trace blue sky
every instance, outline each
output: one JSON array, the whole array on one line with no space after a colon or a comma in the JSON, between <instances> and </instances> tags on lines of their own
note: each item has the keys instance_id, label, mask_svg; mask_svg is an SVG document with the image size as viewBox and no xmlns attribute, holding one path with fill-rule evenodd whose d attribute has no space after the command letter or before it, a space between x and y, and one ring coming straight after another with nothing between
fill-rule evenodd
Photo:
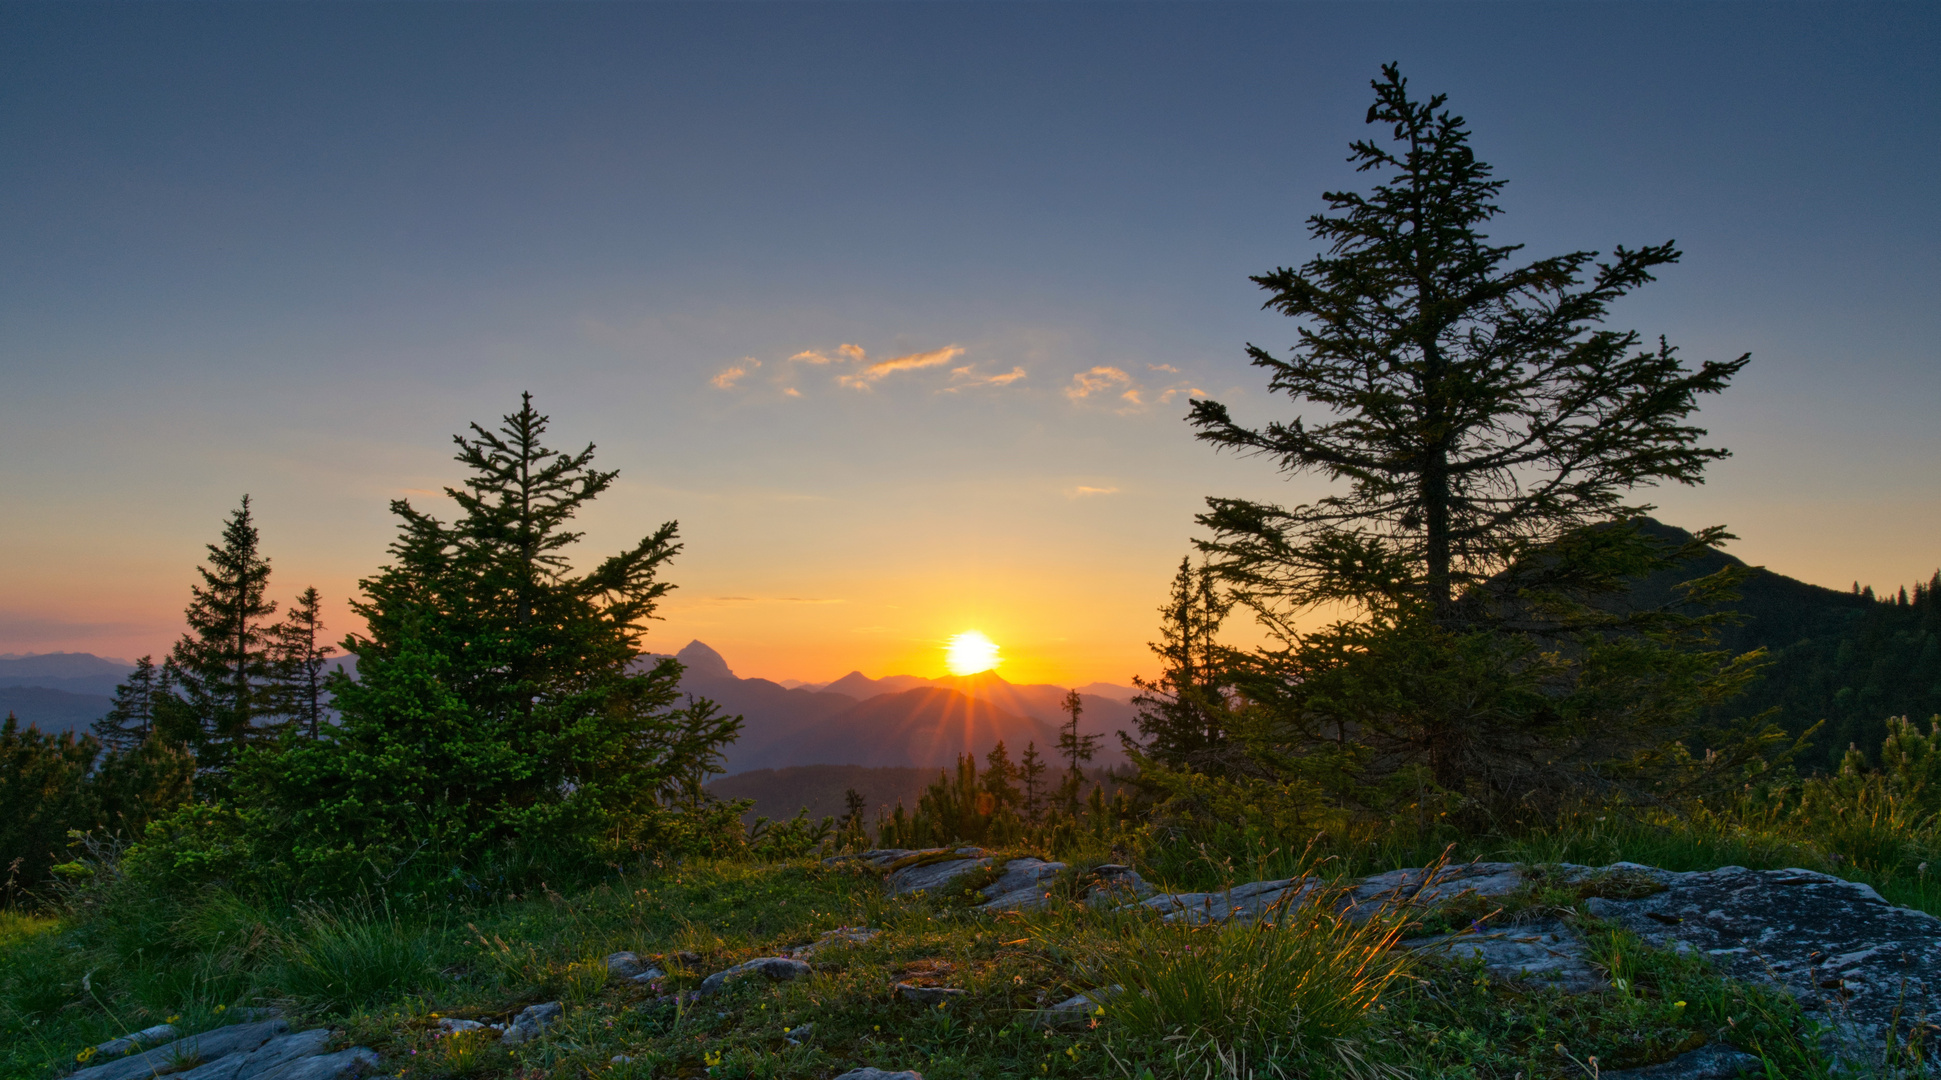
<instances>
[{"instance_id":1,"label":"blue sky","mask_svg":"<svg viewBox=\"0 0 1941 1080\"><path fill-rule=\"evenodd\" d=\"M1908 583L1941 566L1941 242L1935 178L1941 171L1941 17L1932 5L1446 4L0 5L0 305L0 651L157 652L176 634L193 566L238 496L253 495L282 594L316 583L337 605L382 558L389 501L455 481L448 436L534 392L563 445L595 441L623 483L587 520L590 544L606 551L673 517L688 540L658 648L703 637L745 674L807 678L941 669L941 638L974 625L1001 643L1012 677L1119 681L1142 669L1158 603L1205 494L1311 498L1321 486L1203 450L1180 421L1184 393L1201 389L1251 420L1292 414L1244 363L1242 345L1285 346L1293 334L1246 278L1313 254L1303 223L1325 190L1362 183L1345 163L1380 62L1397 59L1419 91L1446 92L1509 187L1495 232L1540 253L1677 239L1687 258L1617 310L1615 325L1668 336L1692 361L1754 353L1753 365L1700 419L1734 454L1702 488L1658 495L1668 521L1732 526L1741 557L1825 585ZM868 363L919 358L859 380Z\"/></svg>"}]
</instances>

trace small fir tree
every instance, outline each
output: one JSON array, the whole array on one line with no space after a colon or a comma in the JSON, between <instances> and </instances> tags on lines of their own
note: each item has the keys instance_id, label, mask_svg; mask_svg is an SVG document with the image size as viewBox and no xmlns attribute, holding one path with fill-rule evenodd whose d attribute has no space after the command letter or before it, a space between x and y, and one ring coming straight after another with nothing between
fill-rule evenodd
<instances>
[{"instance_id":1,"label":"small fir tree","mask_svg":"<svg viewBox=\"0 0 1941 1080\"><path fill-rule=\"evenodd\" d=\"M1078 727L1083 710L1082 698L1078 690L1070 690L1063 701L1062 707L1069 717L1061 727L1058 748L1059 754L1067 762L1067 770L1060 786L1060 799L1069 814L1077 815L1084 777L1083 765L1095 756L1097 744L1103 736L1098 734L1080 735Z\"/></svg>"},{"instance_id":2,"label":"small fir tree","mask_svg":"<svg viewBox=\"0 0 1941 1080\"><path fill-rule=\"evenodd\" d=\"M1040 795L1047 766L1035 747L1035 741L1029 741L1025 752L1021 755L1018 775L1023 794L1023 807L1028 820L1035 822L1040 819L1043 807Z\"/></svg>"},{"instance_id":3,"label":"small fir tree","mask_svg":"<svg viewBox=\"0 0 1941 1080\"><path fill-rule=\"evenodd\" d=\"M1216 759L1228 748L1232 724L1228 698L1233 657L1216 639L1232 603L1220 593L1216 576L1206 567L1195 568L1189 559L1182 559L1168 601L1161 609L1160 640L1148 646L1161 662L1161 675L1154 681L1133 677L1142 692L1134 700L1141 739L1136 743L1122 732L1120 737L1129 752L1170 766L1217 769Z\"/></svg>"},{"instance_id":4,"label":"small fir tree","mask_svg":"<svg viewBox=\"0 0 1941 1080\"><path fill-rule=\"evenodd\" d=\"M1000 739L986 757L986 768L980 781L983 788L992 798L995 807L1007 807L1016 810L1020 804L1021 794L1017 786L1020 776L1019 769L1010 759L1005 743Z\"/></svg>"},{"instance_id":5,"label":"small fir tree","mask_svg":"<svg viewBox=\"0 0 1941 1080\"><path fill-rule=\"evenodd\" d=\"M143 655L137 662L127 681L117 686L112 707L106 715L92 725L92 731L104 746L113 751L126 751L143 744L154 731L157 711L163 700L173 695L173 672L168 666L156 667L152 655Z\"/></svg>"},{"instance_id":6,"label":"small fir tree","mask_svg":"<svg viewBox=\"0 0 1941 1080\"><path fill-rule=\"evenodd\" d=\"M269 630L272 691L277 711L309 738L317 738L328 710L327 667L335 650L323 639L319 592L310 586L297 599L283 620Z\"/></svg>"}]
</instances>

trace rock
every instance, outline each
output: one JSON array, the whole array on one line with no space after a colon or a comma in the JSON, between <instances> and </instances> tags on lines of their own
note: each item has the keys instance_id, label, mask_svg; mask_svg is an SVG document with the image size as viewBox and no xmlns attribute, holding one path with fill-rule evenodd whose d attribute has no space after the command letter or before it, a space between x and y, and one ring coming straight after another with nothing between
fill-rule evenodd
<instances>
[{"instance_id":1,"label":"rock","mask_svg":"<svg viewBox=\"0 0 1941 1080\"><path fill-rule=\"evenodd\" d=\"M940 853L946 849L939 848L922 850L912 849L875 849L859 853L846 854L829 857L823 860L824 865L837 865L848 862L861 862L880 868L888 868L891 864L913 855L933 853Z\"/></svg>"},{"instance_id":2,"label":"rock","mask_svg":"<svg viewBox=\"0 0 1941 1080\"><path fill-rule=\"evenodd\" d=\"M852 1070L840 1075L834 1080L923 1080L921 1073L912 1070L891 1072L871 1067L865 1067Z\"/></svg>"},{"instance_id":3,"label":"rock","mask_svg":"<svg viewBox=\"0 0 1941 1080\"><path fill-rule=\"evenodd\" d=\"M942 1004L954 999L968 996L968 990L953 988L916 986L911 984L899 982L894 985L895 992L906 1000L925 1005L933 1005Z\"/></svg>"},{"instance_id":4,"label":"rock","mask_svg":"<svg viewBox=\"0 0 1941 1080\"><path fill-rule=\"evenodd\" d=\"M1828 1046L1844 1065L1864 1070L1876 1066L1892 1032L1904 1041L1909 1027L1923 1018L1941 1015L1941 918L1886 903L1871 887L1806 870L1752 871L1736 866L1686 874L1653 870L1667 887L1662 893L1635 899L1591 899L1585 905L1596 916L1627 927L1653 946L1708 956L1723 974L1748 982L1779 987L1791 994L1809 1014L1832 1026Z\"/></svg>"},{"instance_id":5,"label":"rock","mask_svg":"<svg viewBox=\"0 0 1941 1080\"><path fill-rule=\"evenodd\" d=\"M1282 879L1245 884L1221 891L1197 893L1159 894L1142 901L1140 905L1163 914L1167 921L1184 921L1196 924L1234 919L1253 920L1277 906L1296 907L1321 884L1315 879Z\"/></svg>"},{"instance_id":6,"label":"rock","mask_svg":"<svg viewBox=\"0 0 1941 1080\"><path fill-rule=\"evenodd\" d=\"M1103 987L1081 993L1049 1007L1045 1012L1088 1014L1092 1013L1112 999L1124 993L1124 987L1116 985Z\"/></svg>"},{"instance_id":7,"label":"rock","mask_svg":"<svg viewBox=\"0 0 1941 1080\"><path fill-rule=\"evenodd\" d=\"M784 1039L792 1045L800 1046L804 1044L802 1040L812 1033L815 1025L811 1022L803 1024L784 1030Z\"/></svg>"},{"instance_id":8,"label":"rock","mask_svg":"<svg viewBox=\"0 0 1941 1080\"><path fill-rule=\"evenodd\" d=\"M255 1050L247 1053L232 1053L178 1075L179 1080L252 1080L282 1074L279 1070L291 1063L322 1054L332 1038L329 1029L319 1028L274 1038Z\"/></svg>"},{"instance_id":9,"label":"rock","mask_svg":"<svg viewBox=\"0 0 1941 1080\"><path fill-rule=\"evenodd\" d=\"M649 966L643 971L630 977L630 981L644 985L666 978L668 974L657 966Z\"/></svg>"},{"instance_id":10,"label":"rock","mask_svg":"<svg viewBox=\"0 0 1941 1080\"><path fill-rule=\"evenodd\" d=\"M965 857L941 861L916 864L896 870L889 875L888 884L892 895L907 895L919 892L942 893L951 882L975 870L990 866L993 860L985 857Z\"/></svg>"},{"instance_id":11,"label":"rock","mask_svg":"<svg viewBox=\"0 0 1941 1080\"><path fill-rule=\"evenodd\" d=\"M544 1029L559 1019L563 1011L560 1002L554 1001L526 1007L507 1026L501 1038L502 1042L508 1045L516 1045L527 1042L538 1037Z\"/></svg>"},{"instance_id":12,"label":"rock","mask_svg":"<svg viewBox=\"0 0 1941 1080\"><path fill-rule=\"evenodd\" d=\"M604 961L610 977L625 979L634 978L646 970L648 965L636 954L630 951L623 951L608 955Z\"/></svg>"},{"instance_id":13,"label":"rock","mask_svg":"<svg viewBox=\"0 0 1941 1080\"><path fill-rule=\"evenodd\" d=\"M1601 990L1609 986L1604 973L1590 962L1587 946L1579 934L1562 919L1551 918L1527 924L1402 941L1400 947L1425 954L1459 960L1480 959L1489 976L1501 981L1520 981L1537 986L1557 987L1574 994Z\"/></svg>"},{"instance_id":14,"label":"rock","mask_svg":"<svg viewBox=\"0 0 1941 1080\"><path fill-rule=\"evenodd\" d=\"M1731 1080L1742 1075L1762 1075L1761 1060L1723 1043L1715 1043L1684 1054L1668 1062L1642 1068L1602 1073L1603 1080Z\"/></svg>"},{"instance_id":15,"label":"rock","mask_svg":"<svg viewBox=\"0 0 1941 1080\"><path fill-rule=\"evenodd\" d=\"M834 946L867 944L883 933L881 929L845 926L824 932L816 941L790 950L789 957L806 960L820 950Z\"/></svg>"},{"instance_id":16,"label":"rock","mask_svg":"<svg viewBox=\"0 0 1941 1080\"><path fill-rule=\"evenodd\" d=\"M1515 864L1475 862L1432 868L1396 870L1363 878L1351 888L1343 899L1345 913L1354 921L1363 922L1385 906L1408 905L1425 906L1445 902L1467 894L1487 899L1502 896L1523 887L1525 880Z\"/></svg>"},{"instance_id":17,"label":"rock","mask_svg":"<svg viewBox=\"0 0 1941 1080\"><path fill-rule=\"evenodd\" d=\"M633 1059L629 1056L624 1054L618 1054L610 1057L610 1063L618 1065L631 1063Z\"/></svg>"},{"instance_id":18,"label":"rock","mask_svg":"<svg viewBox=\"0 0 1941 1080\"><path fill-rule=\"evenodd\" d=\"M132 1080L136 1078L165 1075L181 1071L183 1066L215 1061L228 1055L252 1051L272 1038L287 1033L290 1027L284 1019L274 1019L214 1029L134 1052L116 1061L80 1070L72 1074L69 1080Z\"/></svg>"},{"instance_id":19,"label":"rock","mask_svg":"<svg viewBox=\"0 0 1941 1080\"><path fill-rule=\"evenodd\" d=\"M147 1028L129 1035L102 1043L95 1047L95 1057L103 1059L119 1057L138 1049L171 1040L176 1036L176 1030L172 1025L165 1023Z\"/></svg>"},{"instance_id":20,"label":"rock","mask_svg":"<svg viewBox=\"0 0 1941 1080\"><path fill-rule=\"evenodd\" d=\"M1147 882L1131 867L1118 864L1106 864L1095 867L1092 871L1093 880L1085 900L1092 906L1105 906L1116 903L1143 900L1155 894L1157 890Z\"/></svg>"},{"instance_id":21,"label":"rock","mask_svg":"<svg viewBox=\"0 0 1941 1080\"><path fill-rule=\"evenodd\" d=\"M380 1057L369 1048L355 1047L332 1054L311 1057L291 1062L276 1069L258 1075L252 1080L348 1080L377 1072L382 1064Z\"/></svg>"},{"instance_id":22,"label":"rock","mask_svg":"<svg viewBox=\"0 0 1941 1080\"><path fill-rule=\"evenodd\" d=\"M1054 879L1067 868L1063 862L1048 862L1034 858L1027 857L1008 860L1000 877L979 891L989 899L979 907L992 911L1023 911L1041 909L1047 905L1044 883Z\"/></svg>"},{"instance_id":23,"label":"rock","mask_svg":"<svg viewBox=\"0 0 1941 1080\"><path fill-rule=\"evenodd\" d=\"M687 967L696 967L702 962L702 957L690 951L683 950L668 954L673 961Z\"/></svg>"},{"instance_id":24,"label":"rock","mask_svg":"<svg viewBox=\"0 0 1941 1080\"><path fill-rule=\"evenodd\" d=\"M439 1029L448 1034L454 1034L462 1032L482 1030L488 1025L473 1020L453 1018L440 1018L437 1024Z\"/></svg>"},{"instance_id":25,"label":"rock","mask_svg":"<svg viewBox=\"0 0 1941 1080\"><path fill-rule=\"evenodd\" d=\"M701 996L709 996L720 991L730 982L745 976L760 975L774 981L787 981L811 975L814 970L806 962L788 957L775 956L754 959L713 974L704 979L699 989Z\"/></svg>"}]
</instances>

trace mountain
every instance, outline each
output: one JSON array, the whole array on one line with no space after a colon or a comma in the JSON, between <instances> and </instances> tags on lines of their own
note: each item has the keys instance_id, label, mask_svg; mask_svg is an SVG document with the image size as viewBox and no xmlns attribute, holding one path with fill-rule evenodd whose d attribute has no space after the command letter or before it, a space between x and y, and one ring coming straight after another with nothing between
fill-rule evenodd
<instances>
[{"instance_id":1,"label":"mountain","mask_svg":"<svg viewBox=\"0 0 1941 1080\"><path fill-rule=\"evenodd\" d=\"M43 687L0 686L0 719L12 713L23 727L32 726L47 734L71 731L85 733L93 722L107 713L113 702L111 696L81 693Z\"/></svg>"},{"instance_id":2,"label":"mountain","mask_svg":"<svg viewBox=\"0 0 1941 1080\"><path fill-rule=\"evenodd\" d=\"M1850 744L1872 753L1880 748L1887 717L1907 716L1918 721L1941 714L1941 573L1911 591L1877 598L1868 590L1843 591L1817 586L1746 563L1718 549L1707 549L1691 562L1640 581L1628 596L1632 605L1657 605L1673 600L1675 584L1731 566L1746 569L1738 600L1723 606L1737 614L1739 622L1720 628L1719 646L1736 654L1766 648L1769 663L1743 695L1714 711L1713 720L1773 712L1778 725L1796 736L1825 720L1801 764L1808 768L1835 768ZM1646 533L1676 544L1690 540L1689 532L1646 518L1642 524Z\"/></svg>"},{"instance_id":3,"label":"mountain","mask_svg":"<svg viewBox=\"0 0 1941 1080\"><path fill-rule=\"evenodd\" d=\"M785 687L767 679L739 679L719 652L696 640L674 655L684 666L682 691L714 700L726 713L744 716L742 736L724 754L725 773L810 764L919 767L948 767L962 752L983 756L1002 738L1014 760L1030 741L1048 758L1054 754L1065 689L1046 685L1017 686L990 672L959 678L927 679L908 675L871 680L857 671L818 690ZM1095 765L1115 765L1125 761L1111 733L1133 727L1133 709L1123 702L1104 697L1082 697L1081 732L1105 734ZM642 665L659 659L644 655Z\"/></svg>"},{"instance_id":4,"label":"mountain","mask_svg":"<svg viewBox=\"0 0 1941 1080\"><path fill-rule=\"evenodd\" d=\"M67 691L75 694L112 696L117 685L125 679L134 666L131 662L84 653L49 653L0 659L0 687L36 687Z\"/></svg>"}]
</instances>

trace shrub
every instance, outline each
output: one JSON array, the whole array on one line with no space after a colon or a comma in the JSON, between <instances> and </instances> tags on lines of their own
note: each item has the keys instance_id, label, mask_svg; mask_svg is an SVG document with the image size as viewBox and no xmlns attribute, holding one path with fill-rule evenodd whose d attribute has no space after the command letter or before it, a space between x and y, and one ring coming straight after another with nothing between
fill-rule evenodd
<instances>
[{"instance_id":1,"label":"shrub","mask_svg":"<svg viewBox=\"0 0 1941 1080\"><path fill-rule=\"evenodd\" d=\"M287 949L280 980L285 990L300 999L341 1012L393 998L423 988L437 972L435 958L425 932L403 926L387 912L342 912L313 908L301 914L297 940Z\"/></svg>"}]
</instances>

